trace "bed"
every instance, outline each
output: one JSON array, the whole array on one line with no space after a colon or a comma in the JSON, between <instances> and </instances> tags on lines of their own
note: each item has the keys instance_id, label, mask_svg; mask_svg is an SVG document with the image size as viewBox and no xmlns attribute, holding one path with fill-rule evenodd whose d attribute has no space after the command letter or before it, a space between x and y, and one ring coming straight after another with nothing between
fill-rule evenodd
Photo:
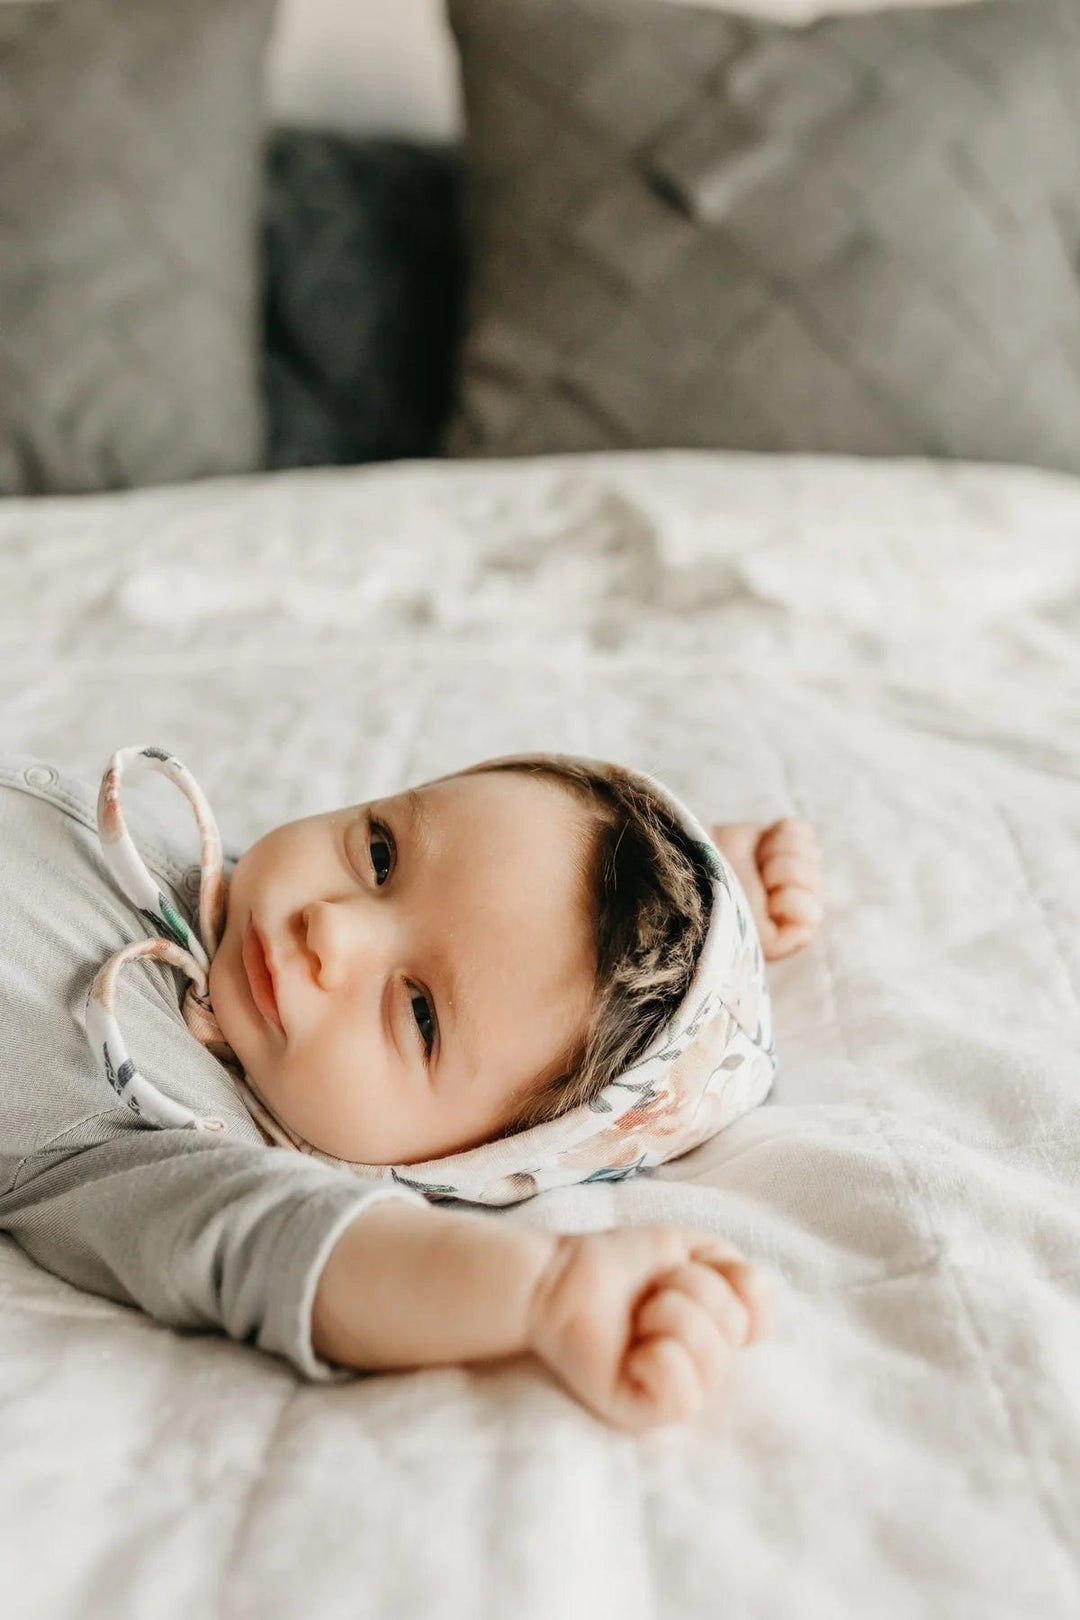
<instances>
[{"instance_id":1,"label":"bed","mask_svg":"<svg viewBox=\"0 0 1080 1620\"><path fill-rule=\"evenodd\" d=\"M0 1234L0 1592L11 1619L223 1616L651 1620L1035 1617L1068 1620L1080 1611L1080 865L1080 482L1063 474L1001 466L677 450L285 471L123 493L0 502L0 726L8 746L94 778L116 745L155 741L179 752L205 787L233 851L276 822L378 794L492 754L537 747L611 756L660 774L707 819L806 815L817 827L826 861L826 923L813 947L771 967L781 1068L770 1102L687 1156L629 1182L549 1192L497 1218L562 1231L677 1220L727 1235L777 1274L777 1326L700 1420L633 1439L596 1422L532 1358L308 1385L283 1361L215 1335L182 1335L46 1274Z\"/></svg>"}]
</instances>

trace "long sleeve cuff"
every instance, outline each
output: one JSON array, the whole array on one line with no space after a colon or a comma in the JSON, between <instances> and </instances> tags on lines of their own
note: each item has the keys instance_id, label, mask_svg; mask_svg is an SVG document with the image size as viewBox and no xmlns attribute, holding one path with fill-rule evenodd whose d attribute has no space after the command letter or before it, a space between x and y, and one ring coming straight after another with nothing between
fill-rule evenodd
<instances>
[{"instance_id":1,"label":"long sleeve cuff","mask_svg":"<svg viewBox=\"0 0 1080 1620\"><path fill-rule=\"evenodd\" d=\"M357 1375L357 1371L325 1361L314 1352L310 1325L318 1280L334 1246L346 1228L364 1210L389 1198L427 1206L423 1196L404 1187L369 1185L355 1192L347 1187L329 1186L305 1198L288 1229L279 1268L275 1268L260 1345L286 1358L309 1380L337 1384Z\"/></svg>"}]
</instances>

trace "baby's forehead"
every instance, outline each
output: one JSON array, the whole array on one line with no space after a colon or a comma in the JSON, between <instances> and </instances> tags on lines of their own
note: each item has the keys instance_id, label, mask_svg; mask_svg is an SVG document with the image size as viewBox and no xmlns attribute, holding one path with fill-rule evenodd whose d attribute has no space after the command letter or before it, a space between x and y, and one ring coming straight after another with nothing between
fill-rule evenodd
<instances>
[{"instance_id":1,"label":"baby's forehead","mask_svg":"<svg viewBox=\"0 0 1080 1620\"><path fill-rule=\"evenodd\" d=\"M491 867L507 880L504 886L505 910L514 911L531 905L529 879L539 870L557 887L563 903L557 918L564 926L573 914L593 932L592 861L596 832L596 820L580 797L551 779L518 771L478 771L439 778L402 791L396 798L405 819L432 853L442 848L459 852L476 871ZM516 872L523 878L521 885L507 881Z\"/></svg>"},{"instance_id":2,"label":"baby's forehead","mask_svg":"<svg viewBox=\"0 0 1080 1620\"><path fill-rule=\"evenodd\" d=\"M473 979L471 1000L494 1017L496 1007L512 1019L523 1037L529 1027L546 1051L555 1018L568 1041L587 1014L595 970L595 930L586 869L575 824L580 807L570 794L563 794L569 815L554 794L537 794L537 778L509 771L448 778L410 791L423 804L432 838L426 854L434 886L423 890L449 948L466 954Z\"/></svg>"},{"instance_id":3,"label":"baby's forehead","mask_svg":"<svg viewBox=\"0 0 1080 1620\"><path fill-rule=\"evenodd\" d=\"M548 775L517 769L476 767L430 779L400 791L395 797L406 807L412 805L422 813L438 818L468 805L469 813L482 813L485 807L505 806L510 810L545 823L556 817L561 823L591 824L594 818L579 793Z\"/></svg>"}]
</instances>

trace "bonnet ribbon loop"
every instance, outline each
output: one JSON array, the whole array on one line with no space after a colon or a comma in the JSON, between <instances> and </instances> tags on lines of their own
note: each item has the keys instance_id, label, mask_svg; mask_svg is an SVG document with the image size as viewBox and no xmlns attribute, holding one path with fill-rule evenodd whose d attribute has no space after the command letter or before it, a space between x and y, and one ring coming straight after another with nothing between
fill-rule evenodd
<instances>
[{"instance_id":1,"label":"bonnet ribbon loop","mask_svg":"<svg viewBox=\"0 0 1080 1620\"><path fill-rule=\"evenodd\" d=\"M116 987L119 974L129 962L146 958L180 968L191 980L183 999L182 1015L191 1034L239 1078L242 1070L215 1017L209 997L208 973L222 933L226 893L220 834L211 807L195 779L178 758L157 747L130 746L117 751L111 758L98 795L97 818L104 859L117 883L155 931L155 937L128 944L108 958L93 980L86 1006L87 1034L102 1060L107 1081L131 1110L156 1124L214 1131L224 1130L223 1120L199 1115L165 1095L145 1079L131 1059L116 1017ZM121 808L120 787L126 773L135 779L147 769L158 771L179 787L192 805L201 838L198 934L188 927L146 867L128 831Z\"/></svg>"}]
</instances>

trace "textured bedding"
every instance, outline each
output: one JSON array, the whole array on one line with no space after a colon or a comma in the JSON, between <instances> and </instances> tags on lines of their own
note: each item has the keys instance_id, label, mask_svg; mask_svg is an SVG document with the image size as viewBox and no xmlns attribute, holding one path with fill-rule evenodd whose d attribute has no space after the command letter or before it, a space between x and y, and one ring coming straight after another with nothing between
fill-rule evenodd
<instances>
[{"instance_id":1,"label":"textured bedding","mask_svg":"<svg viewBox=\"0 0 1080 1620\"><path fill-rule=\"evenodd\" d=\"M781 1068L770 1103L681 1160L631 1182L551 1192L494 1218L566 1230L677 1220L727 1234L778 1274L778 1325L700 1422L632 1439L597 1423L531 1359L307 1385L281 1361L214 1335L181 1335L47 1275L0 1235L0 1593L12 1620L213 1616L653 1620L1073 1618L1080 1610L1080 861L1080 483L1020 469L664 452L285 473L103 497L0 504L0 728L8 746L95 776L117 744L153 740L179 751L205 788L234 850L277 821L376 795L482 757L536 746L607 755L658 773L708 819L803 815L815 822L826 858L827 923L814 947L771 968Z\"/></svg>"}]
</instances>

